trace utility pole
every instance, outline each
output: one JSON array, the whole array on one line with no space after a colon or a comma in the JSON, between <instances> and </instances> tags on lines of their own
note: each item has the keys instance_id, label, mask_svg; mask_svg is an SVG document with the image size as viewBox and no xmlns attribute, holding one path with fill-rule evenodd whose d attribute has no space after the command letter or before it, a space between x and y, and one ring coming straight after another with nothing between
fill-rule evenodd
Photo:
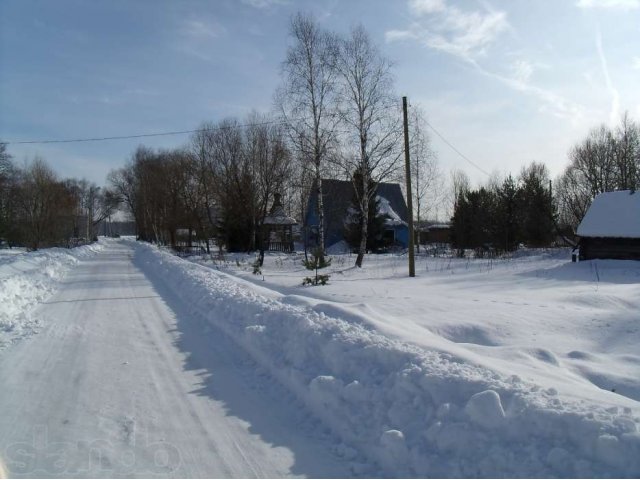
<instances>
[{"instance_id":1,"label":"utility pole","mask_svg":"<svg viewBox=\"0 0 640 480\"><path fill-rule=\"evenodd\" d=\"M415 277L414 237L413 213L411 179L410 157L409 146L408 118L407 109L407 96L402 96L403 106L404 139L406 178L407 201L408 211L409 245L408 249L409 267L409 277Z\"/></svg>"}]
</instances>

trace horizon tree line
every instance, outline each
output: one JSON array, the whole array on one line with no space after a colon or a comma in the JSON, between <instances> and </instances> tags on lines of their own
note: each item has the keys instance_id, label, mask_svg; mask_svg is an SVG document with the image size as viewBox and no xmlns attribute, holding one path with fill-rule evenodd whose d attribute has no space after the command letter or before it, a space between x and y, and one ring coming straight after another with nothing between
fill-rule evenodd
<instances>
[{"instance_id":1,"label":"horizon tree line","mask_svg":"<svg viewBox=\"0 0 640 480\"><path fill-rule=\"evenodd\" d=\"M96 236L97 225L116 211L120 203L118 198L113 191L98 186L84 179L60 179L41 157L37 157L21 166L15 164L4 143L0 143L0 238L10 245L23 245L30 250L55 246L70 246L70 241L81 242L92 241Z\"/></svg>"},{"instance_id":2,"label":"horizon tree line","mask_svg":"<svg viewBox=\"0 0 640 480\"><path fill-rule=\"evenodd\" d=\"M361 267L365 253L370 249L374 215L376 187L382 181L399 181L403 185L400 98L395 94L392 63L383 56L362 25L354 27L346 36L322 28L310 15L298 14L290 20L290 42L282 67L282 83L275 94L272 114L251 113L243 123L231 117L215 123L205 121L184 146L159 151L140 145L123 167L108 174L109 188L101 188L84 180L60 180L41 158L22 168L15 167L3 143L0 152L0 236L35 247L62 243L67 231L90 239L97 223L121 204L133 216L140 239L176 246L179 229L187 229L210 250L210 239L230 250L249 251L263 248L262 223L275 193L281 194L289 214L305 219L309 194L316 195L319 212L319 255L324 257L323 178L350 180L354 186L353 204L359 226L351 229L350 239L357 248L356 265ZM636 189L640 181L640 127L626 113L615 129L601 124L570 150L568 167L551 185L549 172L540 162L523 169L517 179L510 176L473 190L464 171L452 171L448 195L427 133L425 112L417 105L411 107L409 120L411 167L416 221L449 198L454 230L452 241L457 246L492 244L507 252L520 243L548 244L559 234L572 235L593 198L599 193L616 189ZM538 209L538 233L531 218ZM90 219L80 227L80 218Z\"/></svg>"}]
</instances>

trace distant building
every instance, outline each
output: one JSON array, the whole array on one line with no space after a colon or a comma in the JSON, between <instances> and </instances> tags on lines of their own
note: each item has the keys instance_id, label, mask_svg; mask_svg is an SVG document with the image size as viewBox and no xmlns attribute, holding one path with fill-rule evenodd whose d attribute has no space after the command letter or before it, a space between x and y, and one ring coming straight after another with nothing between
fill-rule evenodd
<instances>
[{"instance_id":1,"label":"distant building","mask_svg":"<svg viewBox=\"0 0 640 480\"><path fill-rule=\"evenodd\" d=\"M633 191L621 191L601 193L593 201L578 228L577 233L579 237L580 259L629 259L640 260L640 194Z\"/></svg>"},{"instance_id":2,"label":"distant building","mask_svg":"<svg viewBox=\"0 0 640 480\"><path fill-rule=\"evenodd\" d=\"M322 179L325 234L325 248L345 240L345 230L355 194L352 182L339 180ZM386 243L404 248L408 248L408 210L399 184L391 183L379 183L375 194L379 197L379 213L386 215L384 236ZM318 223L317 196L313 188L309 198L305 226L308 243L312 245L317 241Z\"/></svg>"},{"instance_id":3,"label":"distant building","mask_svg":"<svg viewBox=\"0 0 640 480\"><path fill-rule=\"evenodd\" d=\"M420 244L446 244L450 243L451 228L451 224L447 223L439 223L422 221L415 227L416 241Z\"/></svg>"},{"instance_id":4,"label":"distant building","mask_svg":"<svg viewBox=\"0 0 640 480\"><path fill-rule=\"evenodd\" d=\"M263 239L265 250L271 251L294 252L293 231L293 227L298 224L295 219L287 215L281 201L281 195L275 192L273 204L269 213L263 220L262 226L263 230Z\"/></svg>"}]
</instances>

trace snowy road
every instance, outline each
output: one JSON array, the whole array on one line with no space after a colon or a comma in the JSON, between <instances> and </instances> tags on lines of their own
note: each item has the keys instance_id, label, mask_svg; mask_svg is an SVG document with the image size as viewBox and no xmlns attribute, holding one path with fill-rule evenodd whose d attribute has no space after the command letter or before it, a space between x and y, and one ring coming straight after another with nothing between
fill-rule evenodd
<instances>
[{"instance_id":1,"label":"snowy road","mask_svg":"<svg viewBox=\"0 0 640 480\"><path fill-rule=\"evenodd\" d=\"M57 293L35 311L43 328L41 332L0 353L0 455L11 477L39 476L90 477L152 476L209 477L353 476L347 465L331 452L332 439L318 427L292 395L277 385L213 326L191 319L183 302L160 285L152 283L133 262L133 246L116 242L72 270Z\"/></svg>"}]
</instances>

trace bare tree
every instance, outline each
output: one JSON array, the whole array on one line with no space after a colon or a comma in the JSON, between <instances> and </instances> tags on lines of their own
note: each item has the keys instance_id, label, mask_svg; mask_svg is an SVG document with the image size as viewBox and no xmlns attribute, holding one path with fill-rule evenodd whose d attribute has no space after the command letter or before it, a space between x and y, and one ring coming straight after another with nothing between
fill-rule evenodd
<instances>
[{"instance_id":1,"label":"bare tree","mask_svg":"<svg viewBox=\"0 0 640 480\"><path fill-rule=\"evenodd\" d=\"M455 211L456 204L461 194L469 191L471 186L469 177L463 170L455 169L450 172L451 193L450 194L451 212Z\"/></svg>"},{"instance_id":2,"label":"bare tree","mask_svg":"<svg viewBox=\"0 0 640 480\"><path fill-rule=\"evenodd\" d=\"M113 194L117 196L119 204L123 204L136 222L137 224L136 214L137 210L136 181L133 164L129 161L124 167L110 171L107 177L107 181L111 185Z\"/></svg>"},{"instance_id":3,"label":"bare tree","mask_svg":"<svg viewBox=\"0 0 640 480\"><path fill-rule=\"evenodd\" d=\"M628 112L625 112L614 134L613 145L613 154L615 166L617 174L617 187L624 190L631 189L635 190L640 183L640 126L629 117Z\"/></svg>"},{"instance_id":4,"label":"bare tree","mask_svg":"<svg viewBox=\"0 0 640 480\"><path fill-rule=\"evenodd\" d=\"M0 176L6 174L12 167L11 161L12 157L8 152L6 143L0 142Z\"/></svg>"},{"instance_id":5,"label":"bare tree","mask_svg":"<svg viewBox=\"0 0 640 480\"><path fill-rule=\"evenodd\" d=\"M250 115L247 124L252 125L245 130L245 153L251 167L251 177L253 185L251 206L254 213L253 238L257 234L260 253L260 265L262 265L264 254L264 238L262 238L262 222L268 212L269 205L276 193L282 194L286 189L286 183L290 178L292 173L291 156L286 144L284 132L281 126L273 124L268 117L254 112Z\"/></svg>"},{"instance_id":6,"label":"bare tree","mask_svg":"<svg viewBox=\"0 0 640 480\"><path fill-rule=\"evenodd\" d=\"M215 147L214 134L216 127L213 123L206 122L201 125L199 130L191 138L189 148L191 154L194 183L192 190L194 208L202 209L206 217L202 222L203 235L206 239L207 252L210 252L209 238L219 234L219 220L216 205L216 189L213 164ZM198 208L195 203L201 203Z\"/></svg>"},{"instance_id":7,"label":"bare tree","mask_svg":"<svg viewBox=\"0 0 640 480\"><path fill-rule=\"evenodd\" d=\"M11 193L15 178L15 169L11 160L12 158L8 152L5 143L0 142L0 238L4 238L10 236L12 225L13 201Z\"/></svg>"},{"instance_id":8,"label":"bare tree","mask_svg":"<svg viewBox=\"0 0 640 480\"><path fill-rule=\"evenodd\" d=\"M572 148L569 154L570 162L562 175L556 182L555 196L559 207L560 222L575 230L595 196L601 193L616 190L636 189L640 184L640 128L625 112L619 125L614 131L604 125L590 131L587 138Z\"/></svg>"},{"instance_id":9,"label":"bare tree","mask_svg":"<svg viewBox=\"0 0 640 480\"><path fill-rule=\"evenodd\" d=\"M85 232L83 233L88 242L94 239L96 226L114 213L118 209L120 202L119 196L113 191L106 188L99 187L95 184L83 179L79 181L70 178L67 182L73 192L77 202L76 209L78 217L83 219ZM76 226L79 224L76 219Z\"/></svg>"},{"instance_id":10,"label":"bare tree","mask_svg":"<svg viewBox=\"0 0 640 480\"><path fill-rule=\"evenodd\" d=\"M559 216L558 221L559 225L568 226L574 233L585 214L593 198L582 173L570 165L565 170L563 174L555 181L554 188L554 196L559 212Z\"/></svg>"},{"instance_id":11,"label":"bare tree","mask_svg":"<svg viewBox=\"0 0 640 480\"><path fill-rule=\"evenodd\" d=\"M69 217L73 209L73 198L53 171L41 158L37 157L19 173L18 185L15 190L16 200L17 216L23 240L29 249L34 250L46 246L60 244L65 240L68 233L65 228L64 219Z\"/></svg>"},{"instance_id":12,"label":"bare tree","mask_svg":"<svg viewBox=\"0 0 640 480\"><path fill-rule=\"evenodd\" d=\"M341 80L340 97L340 116L345 128L345 144L357 145L355 151L346 150L342 156L342 165L348 176L360 184L354 185L361 223L361 238L355 265L361 268L366 249L370 200L376 195L376 185L391 176L399 168L401 129L399 105L393 91L393 78L391 72L391 64L378 50L363 27L359 26L352 29L350 36L341 42L337 65Z\"/></svg>"},{"instance_id":13,"label":"bare tree","mask_svg":"<svg viewBox=\"0 0 640 480\"><path fill-rule=\"evenodd\" d=\"M425 115L423 109L418 106L412 106L409 121L409 129L411 169L413 202L416 222L419 225L424 216L433 211L436 206L441 200L441 191L438 187L441 183L441 175L435 153L431 146L430 138L425 128ZM417 248L419 253L420 246L418 241Z\"/></svg>"},{"instance_id":14,"label":"bare tree","mask_svg":"<svg viewBox=\"0 0 640 480\"><path fill-rule=\"evenodd\" d=\"M612 132L604 125L601 126L591 131L586 139L580 144L574 147L569 154L573 167L581 173L593 197L600 193L614 190L616 181L615 166L613 154L613 146L614 142Z\"/></svg>"},{"instance_id":15,"label":"bare tree","mask_svg":"<svg viewBox=\"0 0 640 480\"><path fill-rule=\"evenodd\" d=\"M276 93L276 102L290 133L290 138L297 151L299 161L311 162L316 192L319 223L318 228L320 255L324 256L324 218L322 188L322 176L329 153L336 140L336 128L339 120L335 110L336 76L335 64L337 51L337 43L334 35L320 28L313 18L299 13L291 20L290 33L293 43L288 49L286 59L283 64L284 86Z\"/></svg>"},{"instance_id":16,"label":"bare tree","mask_svg":"<svg viewBox=\"0 0 640 480\"><path fill-rule=\"evenodd\" d=\"M143 240L161 242L165 241L161 227L163 211L163 192L159 191L159 187L163 187L164 183L157 153L147 147L139 146L125 166L120 169L110 172L108 179L117 198L126 205L135 222L138 237Z\"/></svg>"}]
</instances>

